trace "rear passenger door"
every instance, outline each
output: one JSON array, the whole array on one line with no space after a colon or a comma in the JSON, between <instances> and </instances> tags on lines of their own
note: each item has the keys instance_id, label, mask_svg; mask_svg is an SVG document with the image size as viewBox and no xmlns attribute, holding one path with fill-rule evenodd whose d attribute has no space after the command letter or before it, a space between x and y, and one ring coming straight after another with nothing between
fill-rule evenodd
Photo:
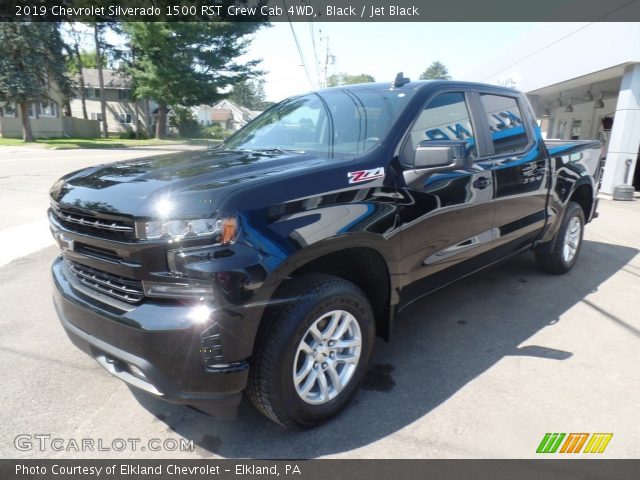
<instances>
[{"instance_id":1,"label":"rear passenger door","mask_svg":"<svg viewBox=\"0 0 640 480\"><path fill-rule=\"evenodd\" d=\"M491 158L494 189L494 223L496 235L495 246L500 248L502 254L507 254L517 250L537 236L545 225L549 170L546 152L536 132L537 126L534 122L530 107L527 101L514 91L513 95L500 91L499 93L481 92L479 105L482 109L487 138L487 158Z\"/></svg>"}]
</instances>

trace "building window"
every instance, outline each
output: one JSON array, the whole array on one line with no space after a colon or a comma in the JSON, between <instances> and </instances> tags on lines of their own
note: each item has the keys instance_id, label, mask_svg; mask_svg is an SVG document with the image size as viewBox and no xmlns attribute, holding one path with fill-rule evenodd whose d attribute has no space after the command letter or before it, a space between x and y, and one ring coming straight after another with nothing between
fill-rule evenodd
<instances>
[{"instance_id":1,"label":"building window","mask_svg":"<svg viewBox=\"0 0 640 480\"><path fill-rule=\"evenodd\" d=\"M57 103L53 101L49 100L43 100L45 101L31 102L28 105L28 114L30 118L43 117L58 117L58 112Z\"/></svg>"},{"instance_id":2,"label":"building window","mask_svg":"<svg viewBox=\"0 0 640 480\"><path fill-rule=\"evenodd\" d=\"M90 116L91 118L91 120L96 120L100 122L102 122L102 113L91 112Z\"/></svg>"},{"instance_id":3,"label":"building window","mask_svg":"<svg viewBox=\"0 0 640 480\"><path fill-rule=\"evenodd\" d=\"M131 124L132 122L132 115L129 113L120 113L119 116L119 120L121 124Z\"/></svg>"},{"instance_id":4,"label":"building window","mask_svg":"<svg viewBox=\"0 0 640 480\"><path fill-rule=\"evenodd\" d=\"M581 120L573 120L571 131L571 140L576 140L580 139L581 131Z\"/></svg>"},{"instance_id":5,"label":"building window","mask_svg":"<svg viewBox=\"0 0 640 480\"><path fill-rule=\"evenodd\" d=\"M101 92L99 88L86 88L85 90L86 94L85 97L89 99L94 98L99 99L101 96Z\"/></svg>"},{"instance_id":6,"label":"building window","mask_svg":"<svg viewBox=\"0 0 640 480\"><path fill-rule=\"evenodd\" d=\"M39 115L47 117L57 117L58 114L57 109L57 104L50 100L48 100L39 102Z\"/></svg>"},{"instance_id":7,"label":"building window","mask_svg":"<svg viewBox=\"0 0 640 480\"><path fill-rule=\"evenodd\" d=\"M130 91L128 90L118 90L119 101L120 100L129 100L130 98Z\"/></svg>"},{"instance_id":8,"label":"building window","mask_svg":"<svg viewBox=\"0 0 640 480\"><path fill-rule=\"evenodd\" d=\"M0 107L0 116L9 117L15 117L16 115L16 109L14 104L8 103Z\"/></svg>"}]
</instances>

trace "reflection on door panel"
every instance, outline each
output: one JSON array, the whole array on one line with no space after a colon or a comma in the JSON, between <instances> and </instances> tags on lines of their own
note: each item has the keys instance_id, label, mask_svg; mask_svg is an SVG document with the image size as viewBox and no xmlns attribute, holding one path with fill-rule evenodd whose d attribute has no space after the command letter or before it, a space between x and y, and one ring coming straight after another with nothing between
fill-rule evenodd
<instances>
[{"instance_id":1,"label":"reflection on door panel","mask_svg":"<svg viewBox=\"0 0 640 480\"><path fill-rule=\"evenodd\" d=\"M493 186L491 179L491 160L475 162L470 168L426 174L422 180L406 190L407 196L413 200L399 209L401 217L403 233L404 268L409 283L464 261L488 249L491 244ZM420 142L432 140L466 140L468 156L477 157L475 134L464 93L451 92L441 94L430 100L419 114L410 130L409 140L405 145L403 155L412 155Z\"/></svg>"},{"instance_id":2,"label":"reflection on door panel","mask_svg":"<svg viewBox=\"0 0 640 480\"><path fill-rule=\"evenodd\" d=\"M515 98L501 95L481 94L481 99L490 127L495 160L494 167L495 194L496 198L495 209L495 224L501 238L499 244L539 230L544 226L548 173L547 159L539 145L535 145L532 149L525 149L529 144L529 138L526 127L523 122L524 117Z\"/></svg>"}]
</instances>

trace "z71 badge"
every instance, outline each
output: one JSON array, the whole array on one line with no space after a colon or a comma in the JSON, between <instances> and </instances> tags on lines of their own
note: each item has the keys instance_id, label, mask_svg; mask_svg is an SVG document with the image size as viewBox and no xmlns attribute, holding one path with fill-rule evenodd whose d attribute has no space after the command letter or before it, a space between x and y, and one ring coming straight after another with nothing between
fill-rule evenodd
<instances>
[{"instance_id":1,"label":"z71 badge","mask_svg":"<svg viewBox=\"0 0 640 480\"><path fill-rule=\"evenodd\" d=\"M364 182L372 180L379 178L384 178L385 174L384 167L378 167L378 168L366 170L361 170L352 172L348 172L349 184Z\"/></svg>"}]
</instances>

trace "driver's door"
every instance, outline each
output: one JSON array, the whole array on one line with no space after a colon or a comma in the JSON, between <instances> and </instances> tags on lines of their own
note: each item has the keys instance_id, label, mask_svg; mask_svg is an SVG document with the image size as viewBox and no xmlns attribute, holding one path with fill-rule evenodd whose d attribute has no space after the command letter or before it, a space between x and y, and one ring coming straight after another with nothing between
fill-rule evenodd
<instances>
[{"instance_id":1,"label":"driver's door","mask_svg":"<svg viewBox=\"0 0 640 480\"><path fill-rule=\"evenodd\" d=\"M473 92L452 91L440 93L430 98L415 119L401 151L401 163L405 166L403 177L405 181L404 194L405 200L399 208L402 233L404 283L407 287L402 290L401 303L406 303L465 274L484 266L488 261L482 255L492 248L495 235L493 228L493 211L494 189L492 178L492 161L479 158L479 150L482 146L475 134L480 131L472 107L479 97ZM433 172L428 169L415 169L413 162L418 145L425 146L430 141L440 141L444 140L465 140L468 159L467 167Z\"/></svg>"}]
</instances>

